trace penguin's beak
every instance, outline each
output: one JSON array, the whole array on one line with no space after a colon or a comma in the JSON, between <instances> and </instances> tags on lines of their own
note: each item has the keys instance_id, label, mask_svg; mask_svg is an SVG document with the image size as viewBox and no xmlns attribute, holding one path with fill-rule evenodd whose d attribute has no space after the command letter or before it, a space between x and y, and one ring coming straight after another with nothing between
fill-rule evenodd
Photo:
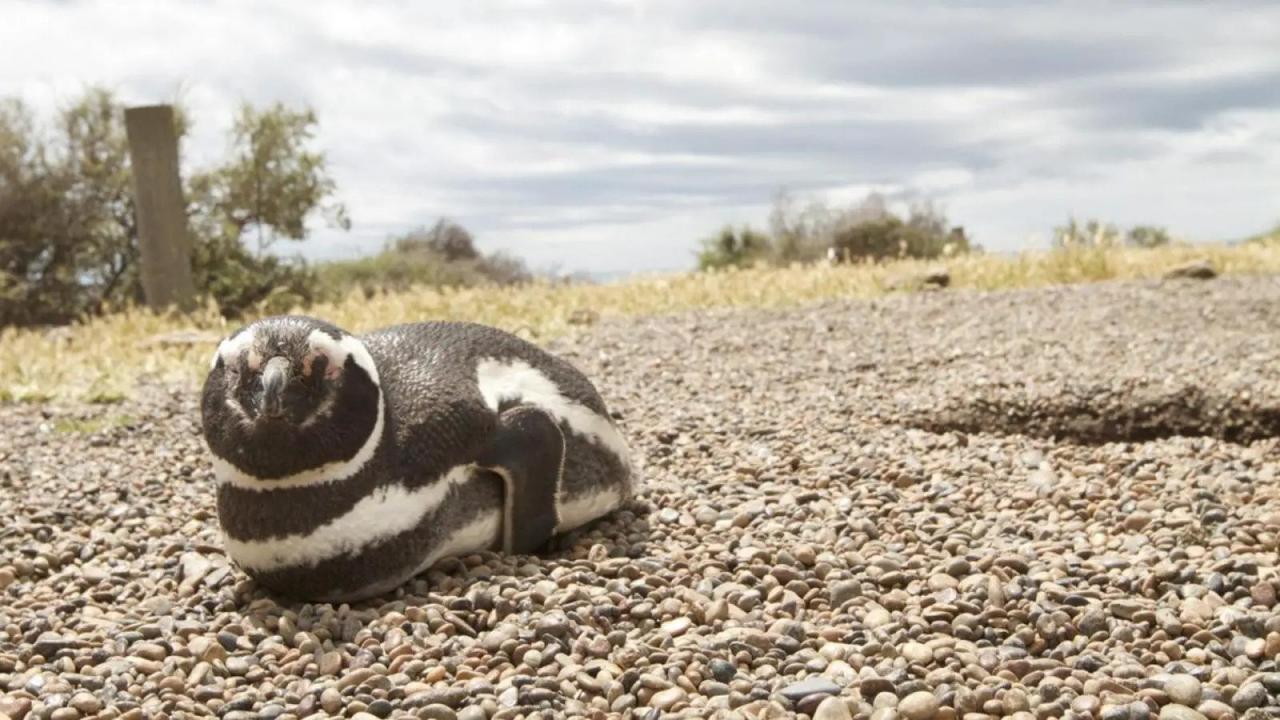
<instances>
[{"instance_id":1,"label":"penguin's beak","mask_svg":"<svg viewBox=\"0 0 1280 720\"><path fill-rule=\"evenodd\" d=\"M261 414L271 418L278 418L282 416L284 410L282 400L283 392L289 381L290 369L290 363L288 359L283 357L274 357L267 362L262 373L262 391L260 401Z\"/></svg>"}]
</instances>

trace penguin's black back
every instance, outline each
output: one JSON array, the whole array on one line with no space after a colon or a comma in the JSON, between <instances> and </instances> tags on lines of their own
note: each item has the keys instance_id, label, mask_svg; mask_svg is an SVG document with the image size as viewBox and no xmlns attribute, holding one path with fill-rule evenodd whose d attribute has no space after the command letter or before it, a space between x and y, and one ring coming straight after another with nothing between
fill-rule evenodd
<instances>
[{"instance_id":1,"label":"penguin's black back","mask_svg":"<svg viewBox=\"0 0 1280 720\"><path fill-rule=\"evenodd\" d=\"M605 418L609 417L604 401L588 378L567 362L514 335L495 328L467 322L422 322L385 327L360 337L378 367L387 408L388 423L383 437L395 439L386 445L402 457L389 459L392 465L415 469L414 476L427 469L426 480L474 457L481 444L491 437L496 427L496 412L485 404L477 380L477 366L484 360L524 362L553 382L560 394ZM400 474L393 466L392 472L412 484L414 477Z\"/></svg>"}]
</instances>

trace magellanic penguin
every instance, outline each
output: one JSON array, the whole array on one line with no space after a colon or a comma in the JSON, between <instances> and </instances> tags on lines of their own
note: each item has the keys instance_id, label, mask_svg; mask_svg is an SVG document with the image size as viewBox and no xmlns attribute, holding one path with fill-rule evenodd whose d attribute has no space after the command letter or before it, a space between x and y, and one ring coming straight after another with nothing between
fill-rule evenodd
<instances>
[{"instance_id":1,"label":"magellanic penguin","mask_svg":"<svg viewBox=\"0 0 1280 720\"><path fill-rule=\"evenodd\" d=\"M217 484L217 511L228 555L263 587L306 600L353 601L387 593L443 558L489 549L524 553L536 550L555 534L571 530L615 510L633 496L636 487L627 444L592 383L568 363L509 333L472 323L432 322L392 326L357 337L318 318L279 315L250 324L219 343L202 392L202 422Z\"/></svg>"}]
</instances>

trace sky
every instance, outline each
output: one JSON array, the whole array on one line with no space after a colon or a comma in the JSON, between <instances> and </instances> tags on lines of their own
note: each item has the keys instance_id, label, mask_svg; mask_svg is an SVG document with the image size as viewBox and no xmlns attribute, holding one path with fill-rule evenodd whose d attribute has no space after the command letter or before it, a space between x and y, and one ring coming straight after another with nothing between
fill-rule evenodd
<instances>
[{"instance_id":1,"label":"sky","mask_svg":"<svg viewBox=\"0 0 1280 720\"><path fill-rule=\"evenodd\" d=\"M312 259L352 257L379 251L388 237L448 216L471 230L482 250L516 253L537 269L613 274L691 268L698 241L727 223L764 227L777 190L834 204L851 203L875 189L898 201L930 198L987 250L1012 251L1046 246L1052 227L1075 215L1127 225L1157 224L1190 241L1235 239L1273 227L1280 218L1280 6L1274 3L902 2L711 0L614 0L423 2L299 2L0 0L0 97L17 97L48 115L93 84L109 87L128 105L182 100L196 122L183 147L185 168L202 167L222 156L237 103L310 105L320 117L317 138L354 224L349 233L319 225L299 250Z\"/></svg>"}]
</instances>

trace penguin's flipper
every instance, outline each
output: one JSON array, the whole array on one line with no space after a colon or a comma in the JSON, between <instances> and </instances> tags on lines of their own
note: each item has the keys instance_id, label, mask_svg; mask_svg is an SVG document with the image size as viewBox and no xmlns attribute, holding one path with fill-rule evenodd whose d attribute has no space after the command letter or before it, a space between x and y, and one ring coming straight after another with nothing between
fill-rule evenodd
<instances>
[{"instance_id":1,"label":"penguin's flipper","mask_svg":"<svg viewBox=\"0 0 1280 720\"><path fill-rule=\"evenodd\" d=\"M525 554L535 552L550 540L558 524L557 500L565 454L565 441L561 428L553 417L539 408L529 405L518 405L499 414L497 431L488 445L481 453L477 464L502 476L505 486L504 517L502 539L503 552Z\"/></svg>"}]
</instances>

